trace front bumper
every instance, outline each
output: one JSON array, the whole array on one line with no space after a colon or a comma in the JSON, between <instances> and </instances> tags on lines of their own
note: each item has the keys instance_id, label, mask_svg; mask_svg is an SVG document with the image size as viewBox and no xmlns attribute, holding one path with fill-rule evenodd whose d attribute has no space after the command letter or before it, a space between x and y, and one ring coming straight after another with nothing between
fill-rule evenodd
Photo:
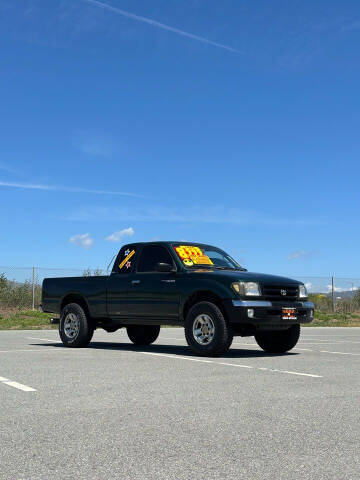
<instances>
[{"instance_id":1,"label":"front bumper","mask_svg":"<svg viewBox=\"0 0 360 480\"><path fill-rule=\"evenodd\" d=\"M314 310L314 303L306 301L285 302L274 302L262 300L225 300L224 304L227 316L231 323L238 324L244 324L251 325L257 328L276 327L280 327L302 323L309 323L313 320ZM282 308L296 308L297 312L297 320L282 319Z\"/></svg>"}]
</instances>

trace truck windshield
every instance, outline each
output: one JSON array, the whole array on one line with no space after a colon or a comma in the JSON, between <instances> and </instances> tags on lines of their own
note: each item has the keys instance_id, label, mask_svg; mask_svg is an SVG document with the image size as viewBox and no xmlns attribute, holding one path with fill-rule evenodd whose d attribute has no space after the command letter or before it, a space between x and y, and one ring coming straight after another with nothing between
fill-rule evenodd
<instances>
[{"instance_id":1,"label":"truck windshield","mask_svg":"<svg viewBox=\"0 0 360 480\"><path fill-rule=\"evenodd\" d=\"M230 255L218 248L210 246L193 244L189 245L174 244L173 247L175 252L185 267L190 269L197 268L225 269L234 270L240 270L244 271L245 269L238 264Z\"/></svg>"}]
</instances>

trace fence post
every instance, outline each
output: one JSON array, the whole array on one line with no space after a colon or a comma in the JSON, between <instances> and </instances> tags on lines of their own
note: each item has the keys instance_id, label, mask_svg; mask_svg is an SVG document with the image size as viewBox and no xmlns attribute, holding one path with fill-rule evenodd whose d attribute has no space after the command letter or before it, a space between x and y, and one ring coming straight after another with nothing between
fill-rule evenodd
<instances>
[{"instance_id":1,"label":"fence post","mask_svg":"<svg viewBox=\"0 0 360 480\"><path fill-rule=\"evenodd\" d=\"M35 267L33 267L32 270L32 310L35 310Z\"/></svg>"},{"instance_id":2,"label":"fence post","mask_svg":"<svg viewBox=\"0 0 360 480\"><path fill-rule=\"evenodd\" d=\"M334 276L332 276L332 313L335 313L335 291Z\"/></svg>"}]
</instances>

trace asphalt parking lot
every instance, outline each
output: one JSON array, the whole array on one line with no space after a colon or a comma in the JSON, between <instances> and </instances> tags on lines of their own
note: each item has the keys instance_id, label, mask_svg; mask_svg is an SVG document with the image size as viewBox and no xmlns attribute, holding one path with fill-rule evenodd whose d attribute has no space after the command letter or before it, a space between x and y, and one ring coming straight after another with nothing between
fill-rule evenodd
<instances>
[{"instance_id":1,"label":"asphalt parking lot","mask_svg":"<svg viewBox=\"0 0 360 480\"><path fill-rule=\"evenodd\" d=\"M235 337L231 350L223 358L201 358L192 356L185 343L182 329L163 328L155 345L145 348L132 346L123 330L110 334L96 330L91 346L85 349L63 349L56 331L0 331L0 478L20 480L79 479L174 479L178 480L245 479L316 479L356 480L360 479L360 328L303 328L298 348L285 355L267 355L250 338Z\"/></svg>"}]
</instances>

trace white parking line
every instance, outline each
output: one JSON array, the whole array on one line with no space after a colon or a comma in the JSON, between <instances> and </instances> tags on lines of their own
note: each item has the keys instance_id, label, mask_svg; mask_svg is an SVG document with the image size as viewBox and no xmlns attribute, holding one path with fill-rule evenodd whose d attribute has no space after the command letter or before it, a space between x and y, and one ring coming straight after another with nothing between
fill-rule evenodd
<instances>
[{"instance_id":1,"label":"white parking line","mask_svg":"<svg viewBox=\"0 0 360 480\"><path fill-rule=\"evenodd\" d=\"M360 354L360 353L344 352L330 351L320 350L316 350L304 348L294 347L294 350L311 351L309 352L322 353L335 354L348 355L359 356Z\"/></svg>"},{"instance_id":2,"label":"white parking line","mask_svg":"<svg viewBox=\"0 0 360 480\"><path fill-rule=\"evenodd\" d=\"M317 342L317 341L329 343L338 343L336 342L343 343L352 343L359 344L360 342L360 341L352 340L342 339L339 337L321 337L319 336L315 338L312 338L301 335L301 340L313 342L313 341Z\"/></svg>"},{"instance_id":3,"label":"white parking line","mask_svg":"<svg viewBox=\"0 0 360 480\"><path fill-rule=\"evenodd\" d=\"M27 337L27 339L34 340L44 341L54 343L61 343L60 341L56 340L47 339L34 337Z\"/></svg>"},{"instance_id":4,"label":"white parking line","mask_svg":"<svg viewBox=\"0 0 360 480\"><path fill-rule=\"evenodd\" d=\"M3 377L0 377L0 383L4 384L17 389L27 392L33 392L37 390L33 388L19 383L14 381L11 381Z\"/></svg>"},{"instance_id":5,"label":"white parking line","mask_svg":"<svg viewBox=\"0 0 360 480\"><path fill-rule=\"evenodd\" d=\"M4 350L0 350L0 353L5 353L22 352L29 352L31 353L36 352L53 351L57 351L57 349L50 348L38 350L39 349L33 349L29 348L27 349L22 349Z\"/></svg>"},{"instance_id":6,"label":"white parking line","mask_svg":"<svg viewBox=\"0 0 360 480\"><path fill-rule=\"evenodd\" d=\"M356 344L360 344L360 342L355 341L341 340L333 340L335 341L327 340L323 340L320 342L315 342L321 344L319 343L327 344L325 343L334 344L340 343L338 344L345 343ZM306 339L304 343L313 343L312 341L308 342Z\"/></svg>"},{"instance_id":7,"label":"white parking line","mask_svg":"<svg viewBox=\"0 0 360 480\"><path fill-rule=\"evenodd\" d=\"M136 353L140 353L148 355L171 358L174 359L185 360L203 363L208 363L218 365L230 366L233 367L249 369L259 370L271 372L282 373L293 375L310 377L317 378L322 378L322 375L319 375L306 373L290 371L275 369L264 367L258 367L246 365L232 363L226 362L221 362L210 360L201 359L165 354L150 352L145 352L141 351Z\"/></svg>"},{"instance_id":8,"label":"white parking line","mask_svg":"<svg viewBox=\"0 0 360 480\"><path fill-rule=\"evenodd\" d=\"M359 343L357 342L350 342L340 341L325 341L317 342L309 341L300 339L299 343L303 344L312 345L319 345L334 344L351 343Z\"/></svg>"},{"instance_id":9,"label":"white parking line","mask_svg":"<svg viewBox=\"0 0 360 480\"><path fill-rule=\"evenodd\" d=\"M310 342L301 340L298 342L304 345L322 345L326 346L326 344L331 343L335 343L333 342L324 341L322 342L316 342L308 341Z\"/></svg>"},{"instance_id":10,"label":"white parking line","mask_svg":"<svg viewBox=\"0 0 360 480\"><path fill-rule=\"evenodd\" d=\"M310 351L308 352L322 353L339 354L348 355L359 356L360 354L360 353L345 352L331 351L319 350L315 350L307 348L294 347L293 350ZM258 345L254 344L236 343L234 343L238 345L251 346L255 347Z\"/></svg>"},{"instance_id":11,"label":"white parking line","mask_svg":"<svg viewBox=\"0 0 360 480\"><path fill-rule=\"evenodd\" d=\"M36 350L31 348L23 349L18 349L14 348L14 350L0 350L0 353L5 353L22 352L44 352L44 349L40 350ZM52 348L48 348L45 350L49 350L52 351Z\"/></svg>"},{"instance_id":12,"label":"white parking line","mask_svg":"<svg viewBox=\"0 0 360 480\"><path fill-rule=\"evenodd\" d=\"M322 350L318 352L324 353L339 354L344 355L348 355L359 356L360 354L360 353L356 353L342 352L328 351Z\"/></svg>"},{"instance_id":13,"label":"white parking line","mask_svg":"<svg viewBox=\"0 0 360 480\"><path fill-rule=\"evenodd\" d=\"M339 354L355 356L360 356L360 353L356 353L340 352L335 351L315 350L307 348L294 347L294 350L309 351L309 352L322 353ZM233 345L246 346L257 347L257 343L251 343L233 342ZM182 341L184 339L181 339L173 337L158 337L160 338L172 340ZM300 342L301 345L322 345L322 343L316 343ZM332 343L330 342L325 342L328 343Z\"/></svg>"},{"instance_id":14,"label":"white parking line","mask_svg":"<svg viewBox=\"0 0 360 480\"><path fill-rule=\"evenodd\" d=\"M185 341L185 338L180 338L170 337L166 337L162 336L158 338L165 339L174 340L181 341Z\"/></svg>"},{"instance_id":15,"label":"white parking line","mask_svg":"<svg viewBox=\"0 0 360 480\"><path fill-rule=\"evenodd\" d=\"M342 343L351 343L360 344L360 341L356 341L344 340L338 340L335 342ZM334 342L329 342L332 343Z\"/></svg>"}]
</instances>

